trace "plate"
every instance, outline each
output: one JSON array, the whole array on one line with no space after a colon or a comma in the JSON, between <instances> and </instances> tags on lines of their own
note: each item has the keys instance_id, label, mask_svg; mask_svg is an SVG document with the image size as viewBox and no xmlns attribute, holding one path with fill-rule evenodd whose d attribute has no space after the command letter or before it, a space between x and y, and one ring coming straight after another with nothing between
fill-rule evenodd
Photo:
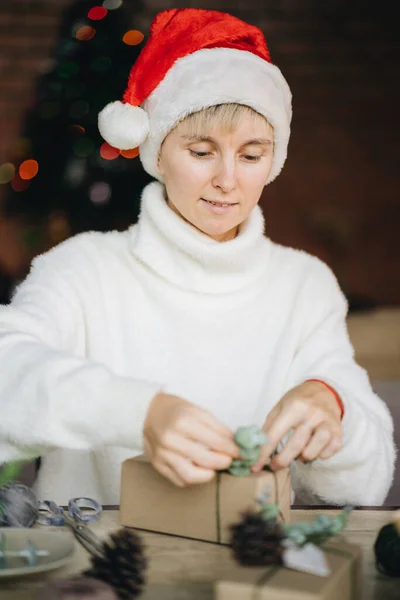
<instances>
[{"instance_id":1,"label":"plate","mask_svg":"<svg viewBox=\"0 0 400 600\"><path fill-rule=\"evenodd\" d=\"M0 578L7 578L31 575L56 569L66 564L72 559L75 549L75 543L74 538L69 531L58 531L24 528L11 528L5 527L0 529L0 531L6 538L6 550L12 551L25 549L28 541L32 542L36 546L37 550L46 550L49 554L46 556L40 556L37 558L38 562L35 566L29 566L26 559L22 557L12 557L6 558L6 568L0 568Z\"/></svg>"}]
</instances>

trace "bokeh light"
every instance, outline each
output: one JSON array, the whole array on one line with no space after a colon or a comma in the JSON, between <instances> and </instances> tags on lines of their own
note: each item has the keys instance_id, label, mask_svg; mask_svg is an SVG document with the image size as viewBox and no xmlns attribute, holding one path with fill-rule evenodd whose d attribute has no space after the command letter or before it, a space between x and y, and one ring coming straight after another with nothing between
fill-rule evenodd
<instances>
[{"instance_id":1,"label":"bokeh light","mask_svg":"<svg viewBox=\"0 0 400 600\"><path fill-rule=\"evenodd\" d=\"M123 0L104 0L102 4L102 6L108 10L114 10L120 8L123 2Z\"/></svg>"},{"instance_id":2,"label":"bokeh light","mask_svg":"<svg viewBox=\"0 0 400 600\"><path fill-rule=\"evenodd\" d=\"M21 137L16 140L13 150L13 155L16 157L21 158L28 155L31 151L32 143L30 139L25 137Z\"/></svg>"},{"instance_id":3,"label":"bokeh light","mask_svg":"<svg viewBox=\"0 0 400 600\"><path fill-rule=\"evenodd\" d=\"M111 196L111 188L109 184L105 182L94 182L89 189L89 197L92 203L97 204L95 205L106 204L110 200Z\"/></svg>"},{"instance_id":4,"label":"bokeh light","mask_svg":"<svg viewBox=\"0 0 400 600\"><path fill-rule=\"evenodd\" d=\"M125 158L129 159L136 158L139 154L139 147L134 148L129 150L121 150L120 154Z\"/></svg>"},{"instance_id":5,"label":"bokeh light","mask_svg":"<svg viewBox=\"0 0 400 600\"><path fill-rule=\"evenodd\" d=\"M72 127L73 131L81 134L85 134L85 128L83 126L76 124L75 123Z\"/></svg>"},{"instance_id":6,"label":"bokeh light","mask_svg":"<svg viewBox=\"0 0 400 600\"><path fill-rule=\"evenodd\" d=\"M5 163L1 165L0 166L0 184L5 184L11 182L15 174L15 166L11 163Z\"/></svg>"},{"instance_id":7,"label":"bokeh light","mask_svg":"<svg viewBox=\"0 0 400 600\"><path fill-rule=\"evenodd\" d=\"M92 70L96 72L103 72L107 70L111 67L112 63L110 57L104 56L97 56L92 60L91 65Z\"/></svg>"},{"instance_id":8,"label":"bokeh light","mask_svg":"<svg viewBox=\"0 0 400 600\"><path fill-rule=\"evenodd\" d=\"M83 82L71 80L65 83L63 88L65 95L69 98L76 98L85 94L86 92L86 86Z\"/></svg>"},{"instance_id":9,"label":"bokeh light","mask_svg":"<svg viewBox=\"0 0 400 600\"><path fill-rule=\"evenodd\" d=\"M56 117L60 112L60 106L58 102L43 102L43 103L39 108L39 114L42 119L51 119Z\"/></svg>"},{"instance_id":10,"label":"bokeh light","mask_svg":"<svg viewBox=\"0 0 400 600\"><path fill-rule=\"evenodd\" d=\"M120 150L116 148L113 147L106 142L104 142L100 148L100 155L103 159L108 160L112 160L117 159L120 154Z\"/></svg>"},{"instance_id":11,"label":"bokeh light","mask_svg":"<svg viewBox=\"0 0 400 600\"><path fill-rule=\"evenodd\" d=\"M92 20L100 20L104 18L107 15L108 11L104 6L95 6L90 9L88 13L88 18Z\"/></svg>"},{"instance_id":12,"label":"bokeh light","mask_svg":"<svg viewBox=\"0 0 400 600\"><path fill-rule=\"evenodd\" d=\"M32 159L24 160L19 167L19 175L21 179L25 180L29 180L34 178L37 174L39 170L39 166L37 161Z\"/></svg>"},{"instance_id":13,"label":"bokeh light","mask_svg":"<svg viewBox=\"0 0 400 600\"><path fill-rule=\"evenodd\" d=\"M28 188L30 184L30 180L25 180L23 179L16 173L11 183L11 186L14 191L19 192L24 191Z\"/></svg>"},{"instance_id":14,"label":"bokeh light","mask_svg":"<svg viewBox=\"0 0 400 600\"><path fill-rule=\"evenodd\" d=\"M144 38L144 34L137 30L129 30L124 34L123 39L122 37L124 43L131 46L140 44L143 40Z\"/></svg>"},{"instance_id":15,"label":"bokeh light","mask_svg":"<svg viewBox=\"0 0 400 600\"><path fill-rule=\"evenodd\" d=\"M88 41L92 39L96 34L96 29L90 26L85 25L87 26L82 26L76 31L75 35L76 39L80 40L81 41Z\"/></svg>"},{"instance_id":16,"label":"bokeh light","mask_svg":"<svg viewBox=\"0 0 400 600\"><path fill-rule=\"evenodd\" d=\"M54 243L59 243L64 240L70 237L71 233L69 224L65 213L61 212L54 212L50 214L48 224L48 232L51 239Z\"/></svg>"},{"instance_id":17,"label":"bokeh light","mask_svg":"<svg viewBox=\"0 0 400 600\"><path fill-rule=\"evenodd\" d=\"M89 106L88 102L81 100L72 103L70 107L69 113L71 117L75 119L79 119L86 115L87 114L89 110Z\"/></svg>"},{"instance_id":18,"label":"bokeh light","mask_svg":"<svg viewBox=\"0 0 400 600\"><path fill-rule=\"evenodd\" d=\"M74 77L79 71L79 66L76 62L70 61L66 61L62 63L61 62L58 72L61 78L67 79L71 77Z\"/></svg>"},{"instance_id":19,"label":"bokeh light","mask_svg":"<svg viewBox=\"0 0 400 600\"><path fill-rule=\"evenodd\" d=\"M76 156L81 158L85 158L89 156L94 151L95 147L95 143L91 140L87 138L81 138L76 141L73 146L73 150Z\"/></svg>"}]
</instances>

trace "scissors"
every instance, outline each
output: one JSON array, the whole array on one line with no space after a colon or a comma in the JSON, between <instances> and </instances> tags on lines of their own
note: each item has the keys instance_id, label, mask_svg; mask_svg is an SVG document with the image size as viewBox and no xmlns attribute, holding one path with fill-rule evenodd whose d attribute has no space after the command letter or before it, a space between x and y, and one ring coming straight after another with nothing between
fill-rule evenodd
<instances>
[{"instance_id":1,"label":"scissors","mask_svg":"<svg viewBox=\"0 0 400 600\"><path fill-rule=\"evenodd\" d=\"M100 519L102 512L102 506L97 500L87 497L78 497L68 500L67 515L63 508L51 500L47 500L39 501L38 506L39 513L37 523L49 526L58 526L78 524L85 525L96 522Z\"/></svg>"}]
</instances>

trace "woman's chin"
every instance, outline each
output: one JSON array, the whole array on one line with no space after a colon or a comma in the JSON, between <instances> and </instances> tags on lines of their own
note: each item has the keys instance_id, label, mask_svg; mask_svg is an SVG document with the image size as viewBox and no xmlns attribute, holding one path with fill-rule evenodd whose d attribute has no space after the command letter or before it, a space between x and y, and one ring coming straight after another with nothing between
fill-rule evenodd
<instances>
[{"instance_id":1,"label":"woman's chin","mask_svg":"<svg viewBox=\"0 0 400 600\"><path fill-rule=\"evenodd\" d=\"M236 235L238 227L238 224L234 223L206 223L200 222L195 225L197 229L209 237L217 240L218 241L233 239Z\"/></svg>"}]
</instances>

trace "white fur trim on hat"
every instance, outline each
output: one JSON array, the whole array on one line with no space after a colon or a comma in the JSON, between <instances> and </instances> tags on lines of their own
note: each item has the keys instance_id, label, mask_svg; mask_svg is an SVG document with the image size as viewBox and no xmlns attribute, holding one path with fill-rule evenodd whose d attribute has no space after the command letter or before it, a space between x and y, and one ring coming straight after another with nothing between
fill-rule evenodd
<instances>
[{"instance_id":1,"label":"white fur trim on hat","mask_svg":"<svg viewBox=\"0 0 400 600\"><path fill-rule=\"evenodd\" d=\"M123 103L119 101L115 101L105 106L99 114L98 119L98 127L102 136L110 145L119 149L124 150L135 148L144 142L149 132L149 121L147 113L140 107L133 106L128 103Z\"/></svg>"},{"instance_id":2,"label":"white fur trim on hat","mask_svg":"<svg viewBox=\"0 0 400 600\"><path fill-rule=\"evenodd\" d=\"M189 114L207 107L223 103L237 103L247 105L267 118L274 129L274 154L272 167L267 183L271 182L280 172L286 159L292 113L290 89L279 68L250 52L228 48L213 48L200 50L177 60L157 87L143 103L142 107L148 114L150 126L149 134L140 146L140 158L146 171L163 183L163 179L157 168L159 150L163 140L176 124Z\"/></svg>"}]
</instances>

